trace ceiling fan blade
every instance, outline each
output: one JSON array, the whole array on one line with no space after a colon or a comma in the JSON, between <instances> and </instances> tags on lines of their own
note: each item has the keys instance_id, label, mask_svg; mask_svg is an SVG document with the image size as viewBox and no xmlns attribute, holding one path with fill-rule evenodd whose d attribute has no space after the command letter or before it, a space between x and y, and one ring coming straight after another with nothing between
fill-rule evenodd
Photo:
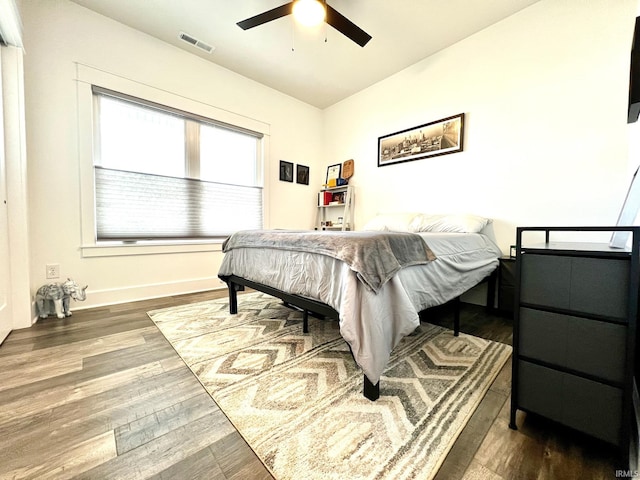
<instances>
[{"instance_id":1,"label":"ceiling fan blade","mask_svg":"<svg viewBox=\"0 0 640 480\"><path fill-rule=\"evenodd\" d=\"M327 23L362 47L366 45L372 37L359 27L329 5L326 5L326 23Z\"/></svg>"},{"instance_id":2,"label":"ceiling fan blade","mask_svg":"<svg viewBox=\"0 0 640 480\"><path fill-rule=\"evenodd\" d=\"M293 3L295 2L290 2L280 6L247 19L236 23L238 26L245 30L255 27L290 14L292 13Z\"/></svg>"}]
</instances>

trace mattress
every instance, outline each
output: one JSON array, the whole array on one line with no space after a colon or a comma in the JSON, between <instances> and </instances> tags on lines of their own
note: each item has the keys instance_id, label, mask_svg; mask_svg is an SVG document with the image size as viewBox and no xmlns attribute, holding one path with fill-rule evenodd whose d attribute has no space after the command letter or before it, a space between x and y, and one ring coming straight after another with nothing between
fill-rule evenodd
<instances>
[{"instance_id":1,"label":"mattress","mask_svg":"<svg viewBox=\"0 0 640 480\"><path fill-rule=\"evenodd\" d=\"M351 347L355 360L373 385L378 382L388 361L391 351L402 337L413 332L420 322L418 312L427 308L445 303L455 298L479 283L496 268L501 251L486 235L475 233L420 233L437 258L428 264L404 267L376 293L364 285L344 262L324 255L270 249L244 248L231 250L226 253L219 271L219 276L234 275L293 294L317 300L334 308L339 313L340 333Z\"/></svg>"}]
</instances>

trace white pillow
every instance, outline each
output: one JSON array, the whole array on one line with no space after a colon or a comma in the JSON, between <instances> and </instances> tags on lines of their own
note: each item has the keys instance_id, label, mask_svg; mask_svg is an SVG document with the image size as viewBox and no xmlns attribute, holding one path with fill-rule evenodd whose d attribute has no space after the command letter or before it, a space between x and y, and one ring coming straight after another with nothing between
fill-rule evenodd
<instances>
[{"instance_id":1,"label":"white pillow","mask_svg":"<svg viewBox=\"0 0 640 480\"><path fill-rule=\"evenodd\" d=\"M413 219L416 215L416 213L389 213L385 214L379 214L367 222L363 228L363 230L389 231L408 232L410 231L410 225Z\"/></svg>"},{"instance_id":2,"label":"white pillow","mask_svg":"<svg viewBox=\"0 0 640 480\"><path fill-rule=\"evenodd\" d=\"M425 214L416 214L409 225L409 231L414 232L445 232L468 233L477 233L482 231L484 227L493 220L484 217L468 214L435 215Z\"/></svg>"}]
</instances>

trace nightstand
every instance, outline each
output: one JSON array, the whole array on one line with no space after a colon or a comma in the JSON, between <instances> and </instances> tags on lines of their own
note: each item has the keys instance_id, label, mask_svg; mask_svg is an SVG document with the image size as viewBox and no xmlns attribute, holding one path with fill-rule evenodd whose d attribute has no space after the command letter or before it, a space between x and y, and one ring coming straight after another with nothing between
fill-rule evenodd
<instances>
[{"instance_id":1,"label":"nightstand","mask_svg":"<svg viewBox=\"0 0 640 480\"><path fill-rule=\"evenodd\" d=\"M498 298L497 309L499 313L512 317L514 312L516 276L516 259L508 256L499 257L498 278Z\"/></svg>"}]
</instances>

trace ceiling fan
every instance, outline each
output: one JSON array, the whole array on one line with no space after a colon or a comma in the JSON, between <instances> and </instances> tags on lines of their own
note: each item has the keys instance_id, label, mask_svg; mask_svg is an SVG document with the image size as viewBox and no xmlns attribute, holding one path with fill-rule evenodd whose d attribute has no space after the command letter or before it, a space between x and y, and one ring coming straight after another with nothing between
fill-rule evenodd
<instances>
[{"instance_id":1,"label":"ceiling fan","mask_svg":"<svg viewBox=\"0 0 640 480\"><path fill-rule=\"evenodd\" d=\"M362 47L366 45L372 37L359 27L326 3L326 0L295 0L285 4L244 20L237 23L242 29L246 30L291 14L297 14L298 7L309 6L316 9L322 15L318 23L323 20L328 24L353 41Z\"/></svg>"}]
</instances>

